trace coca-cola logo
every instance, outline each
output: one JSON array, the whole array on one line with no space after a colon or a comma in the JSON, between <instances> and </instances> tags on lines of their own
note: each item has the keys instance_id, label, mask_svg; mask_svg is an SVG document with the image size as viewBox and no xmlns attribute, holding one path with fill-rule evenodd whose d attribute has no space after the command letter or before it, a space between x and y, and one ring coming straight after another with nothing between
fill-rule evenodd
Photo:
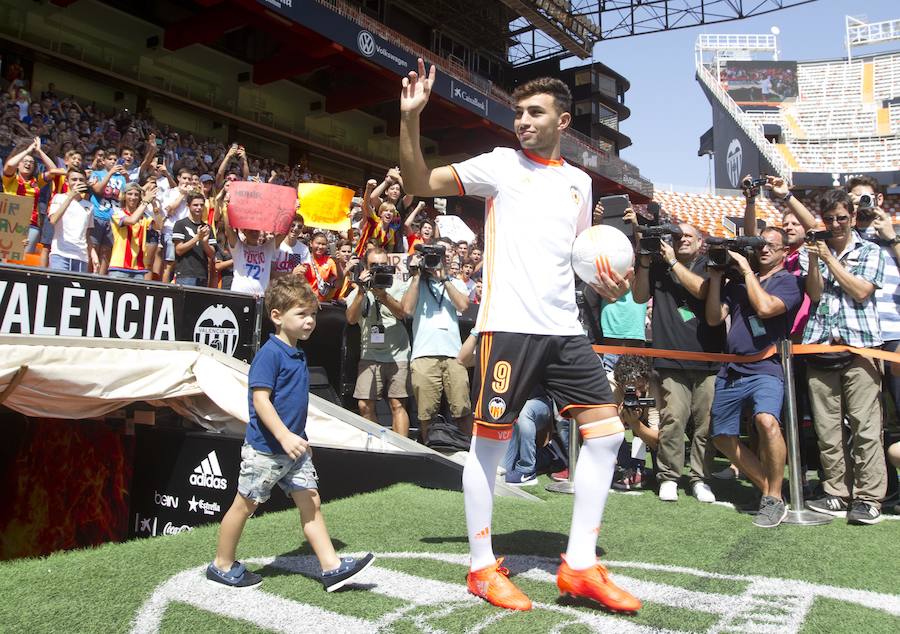
<instances>
[{"instance_id":1,"label":"coca-cola logo","mask_svg":"<svg viewBox=\"0 0 900 634\"><path fill-rule=\"evenodd\" d=\"M193 527L186 525L177 526L172 524L171 522L167 522L163 530L163 535L176 535L183 532L189 532L193 530Z\"/></svg>"}]
</instances>

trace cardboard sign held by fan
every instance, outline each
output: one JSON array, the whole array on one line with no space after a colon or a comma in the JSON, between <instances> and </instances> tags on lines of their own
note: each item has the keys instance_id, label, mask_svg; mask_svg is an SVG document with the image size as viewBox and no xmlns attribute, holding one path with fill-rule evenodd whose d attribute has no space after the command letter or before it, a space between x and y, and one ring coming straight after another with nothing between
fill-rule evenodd
<instances>
[{"instance_id":1,"label":"cardboard sign held by fan","mask_svg":"<svg viewBox=\"0 0 900 634\"><path fill-rule=\"evenodd\" d=\"M230 225L235 228L252 229L280 234L287 234L292 221L297 213L297 198L295 190L290 187L261 183L234 181L229 187L229 196L228 217Z\"/></svg>"}]
</instances>

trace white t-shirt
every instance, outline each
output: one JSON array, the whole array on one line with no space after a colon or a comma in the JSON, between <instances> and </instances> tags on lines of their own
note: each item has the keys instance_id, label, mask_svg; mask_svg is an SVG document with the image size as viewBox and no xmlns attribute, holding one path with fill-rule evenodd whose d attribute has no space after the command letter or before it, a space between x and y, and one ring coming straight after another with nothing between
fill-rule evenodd
<instances>
[{"instance_id":1,"label":"white t-shirt","mask_svg":"<svg viewBox=\"0 0 900 634\"><path fill-rule=\"evenodd\" d=\"M310 252L308 248L303 242L298 239L292 247L288 244L287 239L284 239L275 255L273 268L273 272L280 273L290 273L298 265L303 263L310 264L311 260Z\"/></svg>"},{"instance_id":2,"label":"white t-shirt","mask_svg":"<svg viewBox=\"0 0 900 634\"><path fill-rule=\"evenodd\" d=\"M233 261L233 279L231 289L233 291L256 295L264 294L269 282L276 249L274 240L268 241L262 246L249 246L239 239L231 250Z\"/></svg>"},{"instance_id":3,"label":"white t-shirt","mask_svg":"<svg viewBox=\"0 0 900 634\"><path fill-rule=\"evenodd\" d=\"M188 207L186 201L186 196L182 197L182 200L172 215L168 215L167 211L167 207L177 199L182 194L178 187L175 187L166 192L163 202L162 209L165 216L163 231L164 234L171 235L175 223L189 215Z\"/></svg>"},{"instance_id":4,"label":"white t-shirt","mask_svg":"<svg viewBox=\"0 0 900 634\"><path fill-rule=\"evenodd\" d=\"M591 225L592 190L590 177L583 171L563 161L547 161L532 154L507 148L497 148L493 151L452 166L460 183L460 195L473 195L486 197L485 241L484 264L482 272L483 290L476 325L478 332L498 331L548 335L582 335L575 298L571 251L576 236Z\"/></svg>"},{"instance_id":5,"label":"white t-shirt","mask_svg":"<svg viewBox=\"0 0 900 634\"><path fill-rule=\"evenodd\" d=\"M54 226L54 233L51 245L51 253L60 256L84 262L88 262L87 242L86 233L87 229L93 226L93 219L92 206L90 200L73 200L63 215ZM48 218L58 211L67 198L69 194L55 194L52 199L48 213Z\"/></svg>"}]
</instances>

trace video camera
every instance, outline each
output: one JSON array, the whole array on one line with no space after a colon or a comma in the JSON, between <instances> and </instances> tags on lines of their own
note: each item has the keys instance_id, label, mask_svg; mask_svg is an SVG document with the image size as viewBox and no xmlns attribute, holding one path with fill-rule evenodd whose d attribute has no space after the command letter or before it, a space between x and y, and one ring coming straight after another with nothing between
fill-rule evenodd
<instances>
[{"instance_id":1,"label":"video camera","mask_svg":"<svg viewBox=\"0 0 900 634\"><path fill-rule=\"evenodd\" d=\"M675 238L681 238L683 233L678 225L665 223L661 224L649 225L642 227L639 243L639 255L658 255L660 252L662 237L671 235Z\"/></svg>"},{"instance_id":2,"label":"video camera","mask_svg":"<svg viewBox=\"0 0 900 634\"><path fill-rule=\"evenodd\" d=\"M748 176L743 179L741 183L742 188L747 190L751 190L760 188L767 183L767 175L762 175L762 176L755 178Z\"/></svg>"},{"instance_id":3,"label":"video camera","mask_svg":"<svg viewBox=\"0 0 900 634\"><path fill-rule=\"evenodd\" d=\"M415 252L421 256L422 260L421 266L427 270L434 270L440 268L444 260L446 248L443 244L428 245L421 243L416 243L414 247Z\"/></svg>"},{"instance_id":4,"label":"video camera","mask_svg":"<svg viewBox=\"0 0 900 634\"><path fill-rule=\"evenodd\" d=\"M381 264L371 264L368 269L370 273L370 278L365 282L361 282L358 271L354 277L355 283L368 289L387 289L393 287L394 276L396 273L396 269L393 265Z\"/></svg>"},{"instance_id":5,"label":"video camera","mask_svg":"<svg viewBox=\"0 0 900 634\"><path fill-rule=\"evenodd\" d=\"M623 407L630 409L635 409L639 408L652 407L656 407L656 402L654 398L638 398L636 388L633 386L626 386L624 392Z\"/></svg>"},{"instance_id":6,"label":"video camera","mask_svg":"<svg viewBox=\"0 0 900 634\"><path fill-rule=\"evenodd\" d=\"M707 268L725 270L732 261L729 251L733 250L741 252L745 254L749 257L753 252L762 248L766 243L764 238L757 236L740 236L730 239L726 238L712 237L707 238L708 251L707 254Z\"/></svg>"},{"instance_id":7,"label":"video camera","mask_svg":"<svg viewBox=\"0 0 900 634\"><path fill-rule=\"evenodd\" d=\"M808 242L825 241L833 238L834 236L833 231L829 230L824 230L820 231L811 231L807 232L805 239Z\"/></svg>"}]
</instances>

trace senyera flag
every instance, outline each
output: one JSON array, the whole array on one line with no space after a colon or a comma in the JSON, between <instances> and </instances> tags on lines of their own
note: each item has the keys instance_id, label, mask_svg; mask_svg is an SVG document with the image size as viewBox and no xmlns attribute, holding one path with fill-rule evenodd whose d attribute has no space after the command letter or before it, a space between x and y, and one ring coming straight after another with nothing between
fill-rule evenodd
<instances>
[{"instance_id":1,"label":"senyera flag","mask_svg":"<svg viewBox=\"0 0 900 634\"><path fill-rule=\"evenodd\" d=\"M228 220L232 227L243 229L252 229L282 234L288 233L291 223L297 212L297 199L293 188L271 184L236 181L229 186Z\"/></svg>"},{"instance_id":2,"label":"senyera flag","mask_svg":"<svg viewBox=\"0 0 900 634\"><path fill-rule=\"evenodd\" d=\"M306 225L320 229L343 231L351 228L350 211L350 205L354 195L353 190L337 186L314 183L300 183L297 189L297 196L300 203L300 211Z\"/></svg>"}]
</instances>

